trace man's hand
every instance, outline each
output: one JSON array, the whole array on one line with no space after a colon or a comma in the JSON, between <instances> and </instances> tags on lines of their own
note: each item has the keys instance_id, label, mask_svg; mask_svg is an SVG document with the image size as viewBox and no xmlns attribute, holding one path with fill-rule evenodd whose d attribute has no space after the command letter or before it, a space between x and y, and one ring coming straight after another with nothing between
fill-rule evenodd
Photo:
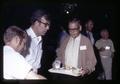
<instances>
[{"instance_id":1,"label":"man's hand","mask_svg":"<svg viewBox=\"0 0 120 84\"><path fill-rule=\"evenodd\" d=\"M46 78L44 76L40 75L37 74L32 71L30 71L25 78L25 79L29 79L32 80L30 79L35 80L46 80Z\"/></svg>"},{"instance_id":2,"label":"man's hand","mask_svg":"<svg viewBox=\"0 0 120 84\"><path fill-rule=\"evenodd\" d=\"M61 62L59 60L55 60L53 64L52 65L53 68L56 69L60 68L61 66Z\"/></svg>"}]
</instances>

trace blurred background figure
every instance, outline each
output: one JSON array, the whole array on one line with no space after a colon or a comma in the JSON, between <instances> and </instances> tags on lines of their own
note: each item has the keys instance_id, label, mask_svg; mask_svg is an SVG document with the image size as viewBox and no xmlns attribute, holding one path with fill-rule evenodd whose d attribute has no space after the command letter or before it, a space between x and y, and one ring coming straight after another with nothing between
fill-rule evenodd
<instances>
[{"instance_id":1,"label":"blurred background figure","mask_svg":"<svg viewBox=\"0 0 120 84\"><path fill-rule=\"evenodd\" d=\"M101 37L98 41L96 41L95 45L99 51L100 56L102 64L104 71L102 74L102 76L103 78L101 79L112 80L112 59L114 55L115 49L114 50L114 45L112 41L109 37L109 33L107 29L102 29L100 33Z\"/></svg>"},{"instance_id":2,"label":"blurred background figure","mask_svg":"<svg viewBox=\"0 0 120 84\"><path fill-rule=\"evenodd\" d=\"M88 19L88 20L85 24L85 31L84 35L88 37L93 45L94 45L95 40L92 32L94 27L94 21L93 23L92 19Z\"/></svg>"}]
</instances>

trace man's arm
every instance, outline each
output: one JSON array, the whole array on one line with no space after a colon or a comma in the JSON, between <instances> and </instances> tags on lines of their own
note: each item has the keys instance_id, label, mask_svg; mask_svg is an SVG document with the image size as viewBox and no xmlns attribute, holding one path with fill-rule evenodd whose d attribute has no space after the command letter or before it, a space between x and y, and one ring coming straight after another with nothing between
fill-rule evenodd
<instances>
[{"instance_id":1,"label":"man's arm","mask_svg":"<svg viewBox=\"0 0 120 84\"><path fill-rule=\"evenodd\" d=\"M94 71L95 70L95 66L97 62L94 51L93 47L89 40L88 40L87 44L88 42L87 46L88 46L87 56L88 54L87 58L88 56L87 60L88 58L87 62L87 66L88 70L85 70L90 73Z\"/></svg>"}]
</instances>

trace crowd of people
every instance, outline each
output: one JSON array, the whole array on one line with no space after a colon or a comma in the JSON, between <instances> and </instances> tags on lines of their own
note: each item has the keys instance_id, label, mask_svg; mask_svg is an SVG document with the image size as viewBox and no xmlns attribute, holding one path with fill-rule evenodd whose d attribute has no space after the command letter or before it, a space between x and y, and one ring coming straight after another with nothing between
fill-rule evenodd
<instances>
[{"instance_id":1,"label":"crowd of people","mask_svg":"<svg viewBox=\"0 0 120 84\"><path fill-rule=\"evenodd\" d=\"M41 9L34 11L30 19L31 24L29 28L25 30L21 30L23 29L15 25L9 26L4 33L4 42L5 44L3 48L3 77L5 80L12 79L16 80L27 79L35 79L39 80L54 79L52 80L59 79L71 79L75 80L86 79L109 80L112 80L112 59L114 55L115 50L113 41L109 38L109 32L107 28L101 28L101 30L99 33L101 37L101 38L97 39L93 36L95 36L93 32L94 28L94 23L92 19L88 19L85 23L85 25L83 26L80 19L75 17L69 19L67 23L67 33L64 27L60 27L63 31L60 36L59 45L57 46L56 53L56 57L52 64L52 68L56 68L56 66L59 62L59 68L64 67L64 69L69 70L79 70L81 71L81 75L76 77L68 75L56 73L51 73L49 72L50 77L44 77L46 76L42 75L41 68L42 66L41 61L43 53L43 47L42 49L43 43L43 39L46 33L50 28L51 21L49 15L45 10L39 10Z\"/></svg>"}]
</instances>

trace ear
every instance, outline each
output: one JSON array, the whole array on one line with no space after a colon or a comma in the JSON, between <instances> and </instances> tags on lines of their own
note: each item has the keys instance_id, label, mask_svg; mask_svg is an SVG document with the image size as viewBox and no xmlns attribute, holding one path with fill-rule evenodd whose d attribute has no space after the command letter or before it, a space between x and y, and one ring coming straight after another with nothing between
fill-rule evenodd
<instances>
[{"instance_id":1,"label":"ear","mask_svg":"<svg viewBox=\"0 0 120 84\"><path fill-rule=\"evenodd\" d=\"M38 25L39 23L37 20L33 23L36 24Z\"/></svg>"},{"instance_id":2,"label":"ear","mask_svg":"<svg viewBox=\"0 0 120 84\"><path fill-rule=\"evenodd\" d=\"M17 36L15 36L15 39L16 45L19 45L20 41L20 38Z\"/></svg>"},{"instance_id":3,"label":"ear","mask_svg":"<svg viewBox=\"0 0 120 84\"><path fill-rule=\"evenodd\" d=\"M80 24L79 28L81 32L82 29L82 26Z\"/></svg>"}]
</instances>

